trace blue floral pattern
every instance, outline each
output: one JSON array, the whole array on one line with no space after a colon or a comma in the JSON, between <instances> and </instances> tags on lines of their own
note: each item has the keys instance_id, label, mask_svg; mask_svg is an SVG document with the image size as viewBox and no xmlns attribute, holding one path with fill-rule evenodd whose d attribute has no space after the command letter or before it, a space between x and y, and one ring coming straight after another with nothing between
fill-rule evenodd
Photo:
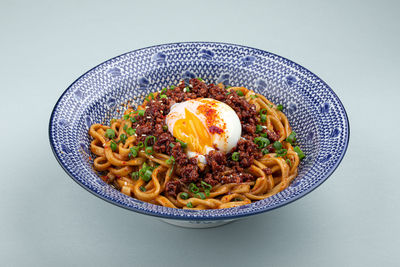
<instances>
[{"instance_id":1,"label":"blue floral pattern","mask_svg":"<svg viewBox=\"0 0 400 267\"><path fill-rule=\"evenodd\" d=\"M146 91L148 87L149 83L149 81L144 77L140 77L138 80L139 88L137 88L141 91Z\"/></svg>"},{"instance_id":2,"label":"blue floral pattern","mask_svg":"<svg viewBox=\"0 0 400 267\"><path fill-rule=\"evenodd\" d=\"M91 70L74 82L61 97L55 106L50 119L49 132L50 142L56 158L70 176L78 183L92 193L109 202L137 212L172 219L199 221L224 220L246 216L270 210L292 202L310 192L328 178L340 163L346 151L349 137L349 125L345 110L338 97L322 80L306 69L289 60L268 52L244 46L230 44L206 42L189 42L155 46L130 52L109 60ZM117 109L125 110L119 104L128 103L135 106L142 102L145 96L149 93L170 85L175 85L182 79L188 79L195 77L200 77L211 83L222 82L227 85L236 86L244 86L264 95L276 104L282 104L294 131L298 134L297 138L300 146L307 156L301 163L298 176L288 188L269 198L239 207L221 210L193 211L167 208L140 201L125 195L104 183L93 170L89 152L90 139L88 133L88 129L92 123L106 123L113 117L121 116Z\"/></svg>"},{"instance_id":3,"label":"blue floral pattern","mask_svg":"<svg viewBox=\"0 0 400 267\"><path fill-rule=\"evenodd\" d=\"M226 86L230 85L229 82L230 75L231 74L225 73L223 74L218 78L217 83L221 83L225 85Z\"/></svg>"},{"instance_id":4,"label":"blue floral pattern","mask_svg":"<svg viewBox=\"0 0 400 267\"><path fill-rule=\"evenodd\" d=\"M201 58L208 60L211 60L213 58L214 54L214 52L208 49L202 49L200 50Z\"/></svg>"},{"instance_id":5,"label":"blue floral pattern","mask_svg":"<svg viewBox=\"0 0 400 267\"><path fill-rule=\"evenodd\" d=\"M159 52L155 54L154 54L153 58L152 56L153 61L157 62L158 64L162 64L166 63L166 54L163 53L163 52Z\"/></svg>"},{"instance_id":6,"label":"blue floral pattern","mask_svg":"<svg viewBox=\"0 0 400 267\"><path fill-rule=\"evenodd\" d=\"M117 67L113 67L111 68L106 72L112 77L118 77L122 75L121 73L121 69Z\"/></svg>"},{"instance_id":7,"label":"blue floral pattern","mask_svg":"<svg viewBox=\"0 0 400 267\"><path fill-rule=\"evenodd\" d=\"M256 59L254 56L249 55L247 56L246 56L242 58L241 57L242 65L242 66L246 67L252 65Z\"/></svg>"},{"instance_id":8,"label":"blue floral pattern","mask_svg":"<svg viewBox=\"0 0 400 267\"><path fill-rule=\"evenodd\" d=\"M189 80L197 77L196 76L194 73L187 70L188 71L183 72L182 77L182 78L184 81L187 86L189 84Z\"/></svg>"},{"instance_id":9,"label":"blue floral pattern","mask_svg":"<svg viewBox=\"0 0 400 267\"><path fill-rule=\"evenodd\" d=\"M329 111L330 106L329 103L324 103L320 108L320 112L323 113L328 113Z\"/></svg>"},{"instance_id":10,"label":"blue floral pattern","mask_svg":"<svg viewBox=\"0 0 400 267\"><path fill-rule=\"evenodd\" d=\"M286 82L288 86L293 86L297 81L297 80L294 76L290 75L286 77Z\"/></svg>"}]
</instances>

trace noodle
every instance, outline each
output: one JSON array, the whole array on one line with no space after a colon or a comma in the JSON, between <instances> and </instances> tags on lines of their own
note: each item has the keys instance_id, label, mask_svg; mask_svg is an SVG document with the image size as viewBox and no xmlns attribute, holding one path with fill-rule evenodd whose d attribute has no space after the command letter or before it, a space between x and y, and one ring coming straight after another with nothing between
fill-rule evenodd
<instances>
[{"instance_id":1,"label":"noodle","mask_svg":"<svg viewBox=\"0 0 400 267\"><path fill-rule=\"evenodd\" d=\"M219 209L236 207L267 198L287 188L297 175L300 161L299 152L294 149L289 136L294 136L286 116L276 105L263 96L243 87L230 87L229 91L238 93L251 105L255 105L255 111L261 114L265 112L266 117L264 121L256 122L273 133L279 133L279 142L282 147L278 150L271 149L263 155L252 162L244 171L255 178L251 181L220 183L213 186L199 179L192 187L186 183L175 196L168 193L167 187L172 182L181 180L176 170L183 167L173 161L171 155L156 152L149 148L148 143L155 143L154 136L146 137L145 142L138 142L139 135L132 132L133 123L130 114L145 111L150 100L146 99L136 112L132 107L125 111L124 117L112 120L110 126L94 124L90 127L89 133L93 140L89 146L95 157L93 163L94 169L100 173L103 180L126 195L151 203L167 207L199 210L204 209ZM208 165L199 162L198 166L200 171L207 170ZM217 88L228 90L220 83ZM159 97L159 93L153 93L153 99ZM192 128L197 127L192 124Z\"/></svg>"}]
</instances>

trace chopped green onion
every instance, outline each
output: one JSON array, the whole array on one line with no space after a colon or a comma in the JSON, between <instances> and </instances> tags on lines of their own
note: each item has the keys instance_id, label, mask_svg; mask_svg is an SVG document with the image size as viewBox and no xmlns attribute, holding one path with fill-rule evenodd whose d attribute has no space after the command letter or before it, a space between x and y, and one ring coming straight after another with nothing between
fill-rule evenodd
<instances>
[{"instance_id":1,"label":"chopped green onion","mask_svg":"<svg viewBox=\"0 0 400 267\"><path fill-rule=\"evenodd\" d=\"M140 186L140 190L143 192L146 192L146 188L144 186Z\"/></svg>"},{"instance_id":2,"label":"chopped green onion","mask_svg":"<svg viewBox=\"0 0 400 267\"><path fill-rule=\"evenodd\" d=\"M275 141L273 145L273 147L277 150L278 150L282 149L282 145L279 141Z\"/></svg>"},{"instance_id":3,"label":"chopped green onion","mask_svg":"<svg viewBox=\"0 0 400 267\"><path fill-rule=\"evenodd\" d=\"M267 149L263 149L262 151L263 155L268 154L269 154L269 150Z\"/></svg>"},{"instance_id":4,"label":"chopped green onion","mask_svg":"<svg viewBox=\"0 0 400 267\"><path fill-rule=\"evenodd\" d=\"M243 92L239 90L235 91L237 92L238 96L244 96Z\"/></svg>"},{"instance_id":5,"label":"chopped green onion","mask_svg":"<svg viewBox=\"0 0 400 267\"><path fill-rule=\"evenodd\" d=\"M155 94L151 93L145 98L146 101L150 101L150 100L154 99L154 95Z\"/></svg>"},{"instance_id":6,"label":"chopped green onion","mask_svg":"<svg viewBox=\"0 0 400 267\"><path fill-rule=\"evenodd\" d=\"M165 91L166 93L168 89L167 88L163 88L160 93L161 94L165 93Z\"/></svg>"},{"instance_id":7,"label":"chopped green onion","mask_svg":"<svg viewBox=\"0 0 400 267\"><path fill-rule=\"evenodd\" d=\"M171 165L175 164L175 158L172 156L170 156L168 160L165 162L169 165Z\"/></svg>"},{"instance_id":8,"label":"chopped green onion","mask_svg":"<svg viewBox=\"0 0 400 267\"><path fill-rule=\"evenodd\" d=\"M151 139L153 139L153 144L156 143L157 140L156 137L151 135L152 136L148 136L145 138L144 145L146 147L150 146L148 145L148 141Z\"/></svg>"},{"instance_id":9,"label":"chopped green onion","mask_svg":"<svg viewBox=\"0 0 400 267\"><path fill-rule=\"evenodd\" d=\"M172 148L176 145L172 143L171 143L168 145Z\"/></svg>"},{"instance_id":10,"label":"chopped green onion","mask_svg":"<svg viewBox=\"0 0 400 267\"><path fill-rule=\"evenodd\" d=\"M183 192L180 194L180 198L185 200L189 198L189 194L185 192Z\"/></svg>"},{"instance_id":11,"label":"chopped green onion","mask_svg":"<svg viewBox=\"0 0 400 267\"><path fill-rule=\"evenodd\" d=\"M293 130L288 137L286 139L287 142L291 144L295 141L296 141L296 134Z\"/></svg>"},{"instance_id":12,"label":"chopped green onion","mask_svg":"<svg viewBox=\"0 0 400 267\"><path fill-rule=\"evenodd\" d=\"M132 172L131 177L133 180L138 180L139 176L139 172L137 170L136 172Z\"/></svg>"},{"instance_id":13,"label":"chopped green onion","mask_svg":"<svg viewBox=\"0 0 400 267\"><path fill-rule=\"evenodd\" d=\"M239 154L240 156L239 152L234 152L231 157L233 161L238 161L239 159Z\"/></svg>"},{"instance_id":14,"label":"chopped green onion","mask_svg":"<svg viewBox=\"0 0 400 267\"><path fill-rule=\"evenodd\" d=\"M168 97L167 96L163 94L164 95L160 95L160 99L167 99Z\"/></svg>"},{"instance_id":15,"label":"chopped green onion","mask_svg":"<svg viewBox=\"0 0 400 267\"><path fill-rule=\"evenodd\" d=\"M226 91L226 95L229 95L233 92L228 91L227 93Z\"/></svg>"},{"instance_id":16,"label":"chopped green onion","mask_svg":"<svg viewBox=\"0 0 400 267\"><path fill-rule=\"evenodd\" d=\"M209 184L203 181L201 181L201 186L206 190L211 190L212 188L213 187Z\"/></svg>"},{"instance_id":17,"label":"chopped green onion","mask_svg":"<svg viewBox=\"0 0 400 267\"><path fill-rule=\"evenodd\" d=\"M267 118L268 117L264 114L261 114L260 118L261 122L266 122Z\"/></svg>"},{"instance_id":18,"label":"chopped green onion","mask_svg":"<svg viewBox=\"0 0 400 267\"><path fill-rule=\"evenodd\" d=\"M256 95L251 95L250 97L253 99L254 99L259 97Z\"/></svg>"},{"instance_id":19,"label":"chopped green onion","mask_svg":"<svg viewBox=\"0 0 400 267\"><path fill-rule=\"evenodd\" d=\"M136 131L137 130L130 127L126 129L126 133L130 136L134 135Z\"/></svg>"},{"instance_id":20,"label":"chopped green onion","mask_svg":"<svg viewBox=\"0 0 400 267\"><path fill-rule=\"evenodd\" d=\"M259 112L260 115L265 114L267 113L264 113L264 111L267 112L267 110L263 108L263 110L262 108Z\"/></svg>"},{"instance_id":21,"label":"chopped green onion","mask_svg":"<svg viewBox=\"0 0 400 267\"><path fill-rule=\"evenodd\" d=\"M175 85L171 85L170 88L171 90L176 88L176 86Z\"/></svg>"},{"instance_id":22,"label":"chopped green onion","mask_svg":"<svg viewBox=\"0 0 400 267\"><path fill-rule=\"evenodd\" d=\"M193 208L193 206L191 202L188 202L186 206L190 208Z\"/></svg>"},{"instance_id":23,"label":"chopped green onion","mask_svg":"<svg viewBox=\"0 0 400 267\"><path fill-rule=\"evenodd\" d=\"M168 130L168 126L167 125L163 125L163 127L162 125L163 131L167 131Z\"/></svg>"},{"instance_id":24,"label":"chopped green onion","mask_svg":"<svg viewBox=\"0 0 400 267\"><path fill-rule=\"evenodd\" d=\"M132 123L136 123L137 121L136 117L131 117L130 120Z\"/></svg>"},{"instance_id":25,"label":"chopped green onion","mask_svg":"<svg viewBox=\"0 0 400 267\"><path fill-rule=\"evenodd\" d=\"M262 125L257 125L256 128L256 133L258 133L262 132L263 128Z\"/></svg>"},{"instance_id":26,"label":"chopped green onion","mask_svg":"<svg viewBox=\"0 0 400 267\"><path fill-rule=\"evenodd\" d=\"M295 146L297 147L294 147L294 151L298 154L300 160L302 160L305 156L304 152L301 150L299 146Z\"/></svg>"},{"instance_id":27,"label":"chopped green onion","mask_svg":"<svg viewBox=\"0 0 400 267\"><path fill-rule=\"evenodd\" d=\"M270 144L270 143L269 139L268 139L264 137L258 137L254 138L254 143L257 144L259 149L260 149L264 148Z\"/></svg>"},{"instance_id":28,"label":"chopped green onion","mask_svg":"<svg viewBox=\"0 0 400 267\"><path fill-rule=\"evenodd\" d=\"M206 195L206 196L210 196L210 190L209 189L205 189L204 191Z\"/></svg>"},{"instance_id":29,"label":"chopped green onion","mask_svg":"<svg viewBox=\"0 0 400 267\"><path fill-rule=\"evenodd\" d=\"M204 200L205 198L206 200L206 197L204 193L200 192L198 193L196 193L195 196Z\"/></svg>"},{"instance_id":30,"label":"chopped green onion","mask_svg":"<svg viewBox=\"0 0 400 267\"><path fill-rule=\"evenodd\" d=\"M128 137L124 134L121 134L120 136L120 140L124 145L125 143L125 142L127 138Z\"/></svg>"},{"instance_id":31,"label":"chopped green onion","mask_svg":"<svg viewBox=\"0 0 400 267\"><path fill-rule=\"evenodd\" d=\"M111 151L116 151L117 147L117 144L115 142L111 141L110 146L110 148L113 150Z\"/></svg>"},{"instance_id":32,"label":"chopped green onion","mask_svg":"<svg viewBox=\"0 0 400 267\"><path fill-rule=\"evenodd\" d=\"M123 126L123 130L126 131L128 127L126 124Z\"/></svg>"},{"instance_id":33,"label":"chopped green onion","mask_svg":"<svg viewBox=\"0 0 400 267\"><path fill-rule=\"evenodd\" d=\"M202 81L204 80L201 78L197 78L197 80Z\"/></svg>"},{"instance_id":34,"label":"chopped green onion","mask_svg":"<svg viewBox=\"0 0 400 267\"><path fill-rule=\"evenodd\" d=\"M141 180L147 181L151 180L152 172L150 169L147 169L144 173L141 178L143 179Z\"/></svg>"},{"instance_id":35,"label":"chopped green onion","mask_svg":"<svg viewBox=\"0 0 400 267\"><path fill-rule=\"evenodd\" d=\"M112 139L115 137L115 131L112 129L107 129L105 135L107 138Z\"/></svg>"},{"instance_id":36,"label":"chopped green onion","mask_svg":"<svg viewBox=\"0 0 400 267\"><path fill-rule=\"evenodd\" d=\"M145 148L145 153L148 155L152 155L153 153L153 147L151 146L149 146Z\"/></svg>"},{"instance_id":37,"label":"chopped green onion","mask_svg":"<svg viewBox=\"0 0 400 267\"><path fill-rule=\"evenodd\" d=\"M144 145L146 149L149 145L148 146L148 141L151 139L153 139L153 144L155 144L157 140L156 137L151 135L152 136L148 136L145 138Z\"/></svg>"},{"instance_id":38,"label":"chopped green onion","mask_svg":"<svg viewBox=\"0 0 400 267\"><path fill-rule=\"evenodd\" d=\"M138 115L140 116L144 116L145 112L145 110L138 110Z\"/></svg>"},{"instance_id":39,"label":"chopped green onion","mask_svg":"<svg viewBox=\"0 0 400 267\"><path fill-rule=\"evenodd\" d=\"M276 157L284 157L287 153L287 149L279 149L281 150L278 150L277 149L276 154L277 152Z\"/></svg>"},{"instance_id":40,"label":"chopped green onion","mask_svg":"<svg viewBox=\"0 0 400 267\"><path fill-rule=\"evenodd\" d=\"M135 146L133 147L131 147L130 150L129 157L133 157L133 158L137 157L139 150L139 148Z\"/></svg>"},{"instance_id":41,"label":"chopped green onion","mask_svg":"<svg viewBox=\"0 0 400 267\"><path fill-rule=\"evenodd\" d=\"M188 86L184 88L184 92L190 92L190 88Z\"/></svg>"},{"instance_id":42,"label":"chopped green onion","mask_svg":"<svg viewBox=\"0 0 400 267\"><path fill-rule=\"evenodd\" d=\"M292 166L292 164L290 159L286 159L286 164L287 162L290 167Z\"/></svg>"},{"instance_id":43,"label":"chopped green onion","mask_svg":"<svg viewBox=\"0 0 400 267\"><path fill-rule=\"evenodd\" d=\"M180 143L182 147L182 148L186 148L187 147L187 143L185 143L182 141L178 139L175 140Z\"/></svg>"},{"instance_id":44,"label":"chopped green onion","mask_svg":"<svg viewBox=\"0 0 400 267\"><path fill-rule=\"evenodd\" d=\"M145 163L142 166L142 167L139 172L139 174L142 180L146 181L147 183L150 179L151 181L152 175L152 168Z\"/></svg>"},{"instance_id":45,"label":"chopped green onion","mask_svg":"<svg viewBox=\"0 0 400 267\"><path fill-rule=\"evenodd\" d=\"M128 120L130 118L130 114L126 114L123 116L124 120Z\"/></svg>"},{"instance_id":46,"label":"chopped green onion","mask_svg":"<svg viewBox=\"0 0 400 267\"><path fill-rule=\"evenodd\" d=\"M267 133L261 133L260 136L267 138L268 138L268 137Z\"/></svg>"},{"instance_id":47,"label":"chopped green onion","mask_svg":"<svg viewBox=\"0 0 400 267\"><path fill-rule=\"evenodd\" d=\"M199 188L193 183L190 183L189 186L189 190L193 193L198 193L199 192Z\"/></svg>"},{"instance_id":48,"label":"chopped green onion","mask_svg":"<svg viewBox=\"0 0 400 267\"><path fill-rule=\"evenodd\" d=\"M276 108L278 109L276 110L282 111L283 110L283 106L280 104L279 105L278 104Z\"/></svg>"},{"instance_id":49,"label":"chopped green onion","mask_svg":"<svg viewBox=\"0 0 400 267\"><path fill-rule=\"evenodd\" d=\"M138 145L139 148L142 148L144 146L143 143L144 142L139 142Z\"/></svg>"},{"instance_id":50,"label":"chopped green onion","mask_svg":"<svg viewBox=\"0 0 400 267\"><path fill-rule=\"evenodd\" d=\"M233 86L227 85L224 87L227 89L232 87Z\"/></svg>"}]
</instances>

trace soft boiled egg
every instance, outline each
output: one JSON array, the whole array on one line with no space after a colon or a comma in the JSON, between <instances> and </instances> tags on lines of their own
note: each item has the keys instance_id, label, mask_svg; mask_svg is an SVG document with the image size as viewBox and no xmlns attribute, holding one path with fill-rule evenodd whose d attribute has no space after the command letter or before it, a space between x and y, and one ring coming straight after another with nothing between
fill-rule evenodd
<instances>
[{"instance_id":1,"label":"soft boiled egg","mask_svg":"<svg viewBox=\"0 0 400 267\"><path fill-rule=\"evenodd\" d=\"M166 118L166 123L171 134L176 138L187 143L187 155L190 157L197 157L199 162L206 164L205 156L212 150L217 150L226 153L236 146L241 136L242 127L239 118L233 109L226 104L217 100L208 98L199 98L177 103L172 106L169 113Z\"/></svg>"}]
</instances>

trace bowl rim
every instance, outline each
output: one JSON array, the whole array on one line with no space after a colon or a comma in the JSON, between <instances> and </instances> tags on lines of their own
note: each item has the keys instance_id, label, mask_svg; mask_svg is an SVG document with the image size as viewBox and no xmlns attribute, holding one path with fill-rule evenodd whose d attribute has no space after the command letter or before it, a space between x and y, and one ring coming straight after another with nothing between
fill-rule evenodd
<instances>
[{"instance_id":1,"label":"bowl rim","mask_svg":"<svg viewBox=\"0 0 400 267\"><path fill-rule=\"evenodd\" d=\"M109 203L128 210L131 211L160 218L188 221L211 221L235 219L258 214L273 210L287 205L309 194L317 188L329 178L338 167L346 154L350 138L350 125L346 109L338 96L328 84L318 76L303 66L289 59L268 51L248 46L225 42L203 41L185 41L183 42L178 42L166 43L144 47L126 52L106 60L93 67L81 75L70 84L64 91L58 99L52 110L49 122L48 131L50 147L57 161L68 175L79 185L87 191L105 201ZM55 146L54 141L51 135L51 131L53 124L53 119L56 110L64 96L81 78L102 65L131 53L147 49L161 47L170 45L189 44L208 44L219 44L240 47L258 51L264 53L283 59L294 66L302 69L307 73L319 79L319 80L330 92L340 106L343 111L343 115L345 119L345 129L347 129L347 137L344 141L344 147L338 161L331 168L327 174L311 187L305 190L299 194L282 203L256 210L248 210L248 212L241 214L221 215L217 217L206 215L200 217L186 216L187 215L193 214L193 211L187 211L183 209L178 209L183 212L182 216L175 215L161 214L154 211L143 210L132 207L128 207L117 202L111 200L103 196L97 192L88 188L73 175L60 160L55 150ZM155 204L147 203L151 205Z\"/></svg>"}]
</instances>

